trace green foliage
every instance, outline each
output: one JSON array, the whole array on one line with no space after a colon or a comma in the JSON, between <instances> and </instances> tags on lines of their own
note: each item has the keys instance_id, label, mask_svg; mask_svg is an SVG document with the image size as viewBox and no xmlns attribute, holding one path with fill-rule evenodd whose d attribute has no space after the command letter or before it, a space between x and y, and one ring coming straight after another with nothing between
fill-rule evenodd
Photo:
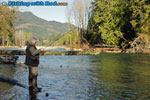
<instances>
[{"instance_id":1,"label":"green foliage","mask_svg":"<svg viewBox=\"0 0 150 100\"><path fill-rule=\"evenodd\" d=\"M144 34L142 33L146 34L150 34L150 1L148 0L135 0L131 2L132 17L132 19L131 23L135 30L137 34L142 34L140 33Z\"/></svg>"},{"instance_id":2,"label":"green foliage","mask_svg":"<svg viewBox=\"0 0 150 100\"><path fill-rule=\"evenodd\" d=\"M89 19L88 23L87 32L84 37L88 40L91 45L103 43L102 42L101 39L102 41L101 37L101 33L98 32L98 23L95 22L94 17L94 11L93 11L90 18Z\"/></svg>"},{"instance_id":3,"label":"green foliage","mask_svg":"<svg viewBox=\"0 0 150 100\"><path fill-rule=\"evenodd\" d=\"M11 9L6 6L2 6L0 3L0 44L3 45L11 45L14 41L14 31L13 22L15 18L14 15L15 13L14 9Z\"/></svg>"},{"instance_id":4,"label":"green foliage","mask_svg":"<svg viewBox=\"0 0 150 100\"><path fill-rule=\"evenodd\" d=\"M89 41L91 45L99 44L108 45L118 45L122 47L129 47L129 43L134 40L134 38L138 36L140 34L150 34L150 1L148 0L134 0L130 1L124 0L95 0L92 4L92 8L91 15L88 22L88 28L87 32L88 32L85 36L88 41Z\"/></svg>"},{"instance_id":5,"label":"green foliage","mask_svg":"<svg viewBox=\"0 0 150 100\"><path fill-rule=\"evenodd\" d=\"M104 44L113 45L118 45L120 31L118 25L121 19L119 15L121 14L119 13L121 8L117 5L120 5L120 1L118 0L108 0L102 1L104 0L98 0L95 4L96 8L95 8L96 10L94 16L95 14L94 19L94 21L97 23L98 27L98 33L100 33Z\"/></svg>"},{"instance_id":6,"label":"green foliage","mask_svg":"<svg viewBox=\"0 0 150 100\"><path fill-rule=\"evenodd\" d=\"M77 41L78 41L77 37L78 37L76 33L78 32L75 30L70 32L69 32L65 34L60 38L58 39L60 40L56 41L54 45L56 45L56 44L61 46L62 45L74 46L77 45Z\"/></svg>"},{"instance_id":7,"label":"green foliage","mask_svg":"<svg viewBox=\"0 0 150 100\"><path fill-rule=\"evenodd\" d=\"M56 40L57 41L64 36L61 34L52 34L51 36L50 34L49 41L49 45L53 46L54 45L56 44Z\"/></svg>"}]
</instances>

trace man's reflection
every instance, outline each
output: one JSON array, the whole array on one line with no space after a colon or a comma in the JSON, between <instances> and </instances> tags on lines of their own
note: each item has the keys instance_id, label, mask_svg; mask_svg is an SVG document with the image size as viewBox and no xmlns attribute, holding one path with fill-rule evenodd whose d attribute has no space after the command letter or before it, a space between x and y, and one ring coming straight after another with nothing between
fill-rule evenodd
<instances>
[{"instance_id":1,"label":"man's reflection","mask_svg":"<svg viewBox=\"0 0 150 100\"><path fill-rule=\"evenodd\" d=\"M37 99L37 95L38 93L33 91L29 89L29 97L30 95L29 100L39 100Z\"/></svg>"}]
</instances>

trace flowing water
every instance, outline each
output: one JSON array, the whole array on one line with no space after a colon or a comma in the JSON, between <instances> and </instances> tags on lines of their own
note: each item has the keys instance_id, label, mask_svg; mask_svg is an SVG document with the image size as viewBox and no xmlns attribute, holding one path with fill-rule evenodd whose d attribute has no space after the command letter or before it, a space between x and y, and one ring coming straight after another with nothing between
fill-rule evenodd
<instances>
[{"instance_id":1,"label":"flowing water","mask_svg":"<svg viewBox=\"0 0 150 100\"><path fill-rule=\"evenodd\" d=\"M48 56L50 55L40 57L40 63L38 71L39 72L38 77L38 84L40 88L41 86L43 91L33 96L29 95L29 90L17 86L9 85L10 84L0 82L0 100L149 100L150 98L150 55L132 54L111 54L103 53L95 57L91 55L83 56ZM28 85L28 68L22 68L26 65L20 65L16 66L10 65L6 65L0 64L0 73L1 73L10 77L16 79L25 84ZM24 60L26 56L19 56L19 62ZM47 98L45 95L47 92L49 95Z\"/></svg>"}]
</instances>

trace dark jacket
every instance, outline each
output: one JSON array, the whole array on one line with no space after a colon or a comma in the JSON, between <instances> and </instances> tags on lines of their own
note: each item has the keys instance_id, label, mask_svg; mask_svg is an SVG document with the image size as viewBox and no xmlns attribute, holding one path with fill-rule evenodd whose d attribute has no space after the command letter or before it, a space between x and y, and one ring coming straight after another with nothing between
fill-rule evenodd
<instances>
[{"instance_id":1,"label":"dark jacket","mask_svg":"<svg viewBox=\"0 0 150 100\"><path fill-rule=\"evenodd\" d=\"M25 64L29 66L38 66L39 62L39 56L40 50L38 50L35 46L28 44L30 45L27 45L26 51L26 55Z\"/></svg>"}]
</instances>

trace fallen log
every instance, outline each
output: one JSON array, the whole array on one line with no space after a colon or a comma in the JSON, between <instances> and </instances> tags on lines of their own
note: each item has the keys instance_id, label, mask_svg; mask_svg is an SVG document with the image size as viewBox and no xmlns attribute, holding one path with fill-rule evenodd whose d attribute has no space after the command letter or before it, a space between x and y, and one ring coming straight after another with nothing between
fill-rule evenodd
<instances>
[{"instance_id":1,"label":"fallen log","mask_svg":"<svg viewBox=\"0 0 150 100\"><path fill-rule=\"evenodd\" d=\"M24 84L23 84L17 80L10 78L2 74L0 74L0 82L4 82L12 85L16 85L22 87L26 89L28 89L28 86Z\"/></svg>"},{"instance_id":2,"label":"fallen log","mask_svg":"<svg viewBox=\"0 0 150 100\"><path fill-rule=\"evenodd\" d=\"M18 56L10 55L4 55L6 56L1 56L0 59L0 63L3 64L16 64L17 61L19 57Z\"/></svg>"}]
</instances>

